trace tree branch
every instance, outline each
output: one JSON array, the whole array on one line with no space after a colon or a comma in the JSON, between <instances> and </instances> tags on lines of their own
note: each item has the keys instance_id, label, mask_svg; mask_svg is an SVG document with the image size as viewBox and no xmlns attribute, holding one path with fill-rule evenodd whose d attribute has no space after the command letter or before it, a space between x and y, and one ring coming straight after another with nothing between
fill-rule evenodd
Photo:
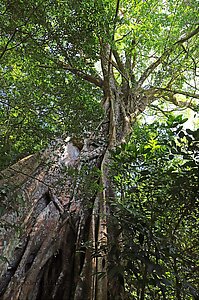
<instances>
[{"instance_id":1,"label":"tree branch","mask_svg":"<svg viewBox=\"0 0 199 300\"><path fill-rule=\"evenodd\" d=\"M118 67L117 69L119 69L120 73L125 75L125 68L123 63L122 62L118 53L114 48L112 51Z\"/></svg>"},{"instance_id":2,"label":"tree branch","mask_svg":"<svg viewBox=\"0 0 199 300\"><path fill-rule=\"evenodd\" d=\"M154 89L160 91L164 91L172 93L173 95L178 94L184 95L188 97L199 99L199 94L196 94L189 92L179 90L175 90L167 88L155 87L153 87Z\"/></svg>"},{"instance_id":3,"label":"tree branch","mask_svg":"<svg viewBox=\"0 0 199 300\"><path fill-rule=\"evenodd\" d=\"M165 111L158 106L157 106L153 104L151 104L150 107L155 110L158 111L160 111L164 116L168 116L168 113L172 111Z\"/></svg>"},{"instance_id":4,"label":"tree branch","mask_svg":"<svg viewBox=\"0 0 199 300\"><path fill-rule=\"evenodd\" d=\"M0 56L0 60L2 58L6 51L11 50L9 49L8 48L9 45L13 39L15 35L18 30L18 28L15 28L15 29L11 36L7 42ZM14 48L13 46L12 48Z\"/></svg>"},{"instance_id":5,"label":"tree branch","mask_svg":"<svg viewBox=\"0 0 199 300\"><path fill-rule=\"evenodd\" d=\"M163 115L168 116L168 113L176 112L180 112L185 110L188 108L186 107L193 109L193 108L189 106L181 107L180 108L178 107L173 109L165 110L165 111L158 106L151 104L153 105L150 105L151 108L155 110L160 111Z\"/></svg>"},{"instance_id":6,"label":"tree branch","mask_svg":"<svg viewBox=\"0 0 199 300\"><path fill-rule=\"evenodd\" d=\"M199 94L196 94L184 91L177 90L173 90L168 88L164 88L152 87L152 88L147 91L147 92L151 91L154 98L158 99L162 98L166 100L167 101L171 102L175 105L183 109L189 108L193 110L193 111L197 111L198 110L197 106L198 105L193 103L193 97L194 98L197 99L199 99ZM187 101L182 101L178 100L175 96L176 94L185 95L183 96L191 97L192 99L191 99Z\"/></svg>"},{"instance_id":7,"label":"tree branch","mask_svg":"<svg viewBox=\"0 0 199 300\"><path fill-rule=\"evenodd\" d=\"M78 75L76 76L80 77L85 80L101 88L103 87L103 80L101 78L97 78L88 74L85 73L81 70L76 69L72 68L63 67L63 69L65 69L69 71L75 75Z\"/></svg>"},{"instance_id":8,"label":"tree branch","mask_svg":"<svg viewBox=\"0 0 199 300\"><path fill-rule=\"evenodd\" d=\"M121 0L117 0L116 9L113 24L114 22L113 32L112 41L114 41L114 37L116 28L116 25L117 21L116 23L119 11L120 1Z\"/></svg>"},{"instance_id":9,"label":"tree branch","mask_svg":"<svg viewBox=\"0 0 199 300\"><path fill-rule=\"evenodd\" d=\"M79 69L74 68L68 64L65 63L61 61L59 61L58 64L60 68L68 71L79 77L80 77L85 80L101 88L103 87L103 81L101 77L95 77L89 74L84 73L82 70L77 70ZM39 65L39 67L48 68L54 68L53 66L43 65Z\"/></svg>"},{"instance_id":10,"label":"tree branch","mask_svg":"<svg viewBox=\"0 0 199 300\"><path fill-rule=\"evenodd\" d=\"M147 68L141 76L139 80L138 81L138 87L141 87L144 82L148 77L162 62L167 55L174 50L174 46L177 45L181 44L186 41L187 41L191 38L197 34L198 34L199 30L199 25L196 29L191 32L186 36L182 38L176 42L168 49L154 62Z\"/></svg>"},{"instance_id":11,"label":"tree branch","mask_svg":"<svg viewBox=\"0 0 199 300\"><path fill-rule=\"evenodd\" d=\"M116 61L116 63L113 62L115 61L111 61L112 65L116 68L122 77L123 78L128 82L129 82L128 77L126 73L125 67L124 66L121 60L117 51L116 50L112 50L114 56Z\"/></svg>"},{"instance_id":12,"label":"tree branch","mask_svg":"<svg viewBox=\"0 0 199 300\"><path fill-rule=\"evenodd\" d=\"M112 41L113 43L114 39L116 28L117 18L119 10L120 2L120 0L117 0L116 9L114 18L113 23L113 30L112 37ZM110 70L111 66L111 61L113 50L111 45L110 50L109 56L108 67L108 74L110 74L111 68Z\"/></svg>"},{"instance_id":13,"label":"tree branch","mask_svg":"<svg viewBox=\"0 0 199 300\"><path fill-rule=\"evenodd\" d=\"M194 36L199 33L199 25L196 29L191 32L186 36L185 36L179 40L175 43L174 44L174 45L184 43L186 41L187 41Z\"/></svg>"}]
</instances>

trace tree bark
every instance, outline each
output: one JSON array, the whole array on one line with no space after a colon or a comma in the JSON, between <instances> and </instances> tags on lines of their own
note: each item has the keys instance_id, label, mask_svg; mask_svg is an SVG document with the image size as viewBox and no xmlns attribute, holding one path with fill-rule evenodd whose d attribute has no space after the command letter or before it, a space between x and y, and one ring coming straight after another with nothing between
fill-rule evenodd
<instances>
[{"instance_id":1,"label":"tree bark","mask_svg":"<svg viewBox=\"0 0 199 300\"><path fill-rule=\"evenodd\" d=\"M7 258L8 262L1 263L0 296L2 300L29 300L62 299L88 300L125 299L123 274L120 270L120 258L119 232L117 225L112 223L111 215L115 213L110 205L115 196L112 185L109 167L110 161L110 150L124 142L131 129L132 115L134 117L144 110L149 101L145 94L141 95L140 91L130 86L126 73L120 86L116 82L111 61L112 52L109 45L102 42L101 58L103 75L103 105L105 113L105 119L100 128L97 136L93 133L89 138L82 141L80 146L75 139L61 140L55 141L43 154L31 156L2 172L1 184L12 189L6 200L11 202L10 195L16 195L14 202L18 203L16 199L22 199L17 206L7 212L3 217L4 222L20 225L20 229L17 233L15 228L10 227L10 230L0 237L8 242L3 254ZM18 215L16 213L18 207Z\"/></svg>"},{"instance_id":2,"label":"tree bark","mask_svg":"<svg viewBox=\"0 0 199 300\"><path fill-rule=\"evenodd\" d=\"M125 299L123 275L118 270L120 266L119 255L118 229L116 224L111 224L111 216L113 212L109 201L115 197L110 177L109 169L110 157L110 150L121 143L130 131L130 122L127 118L129 101L111 78L108 88L104 94L104 104L106 115L106 119L99 130L98 135L83 141L81 146L73 139L55 141L43 154L31 156L2 172L1 184L14 189L10 195L15 195L23 200L19 202L18 215L16 215L16 207L7 212L3 218L5 222L13 222L17 225L20 224L20 230L17 235L15 227L0 239L6 239L8 244L3 253L7 258L8 262L1 264L0 296L2 300L23 300L27 299L36 300L53 299L62 300L73 299L77 300L84 299L102 300L109 299ZM135 111L134 106L130 109Z\"/></svg>"},{"instance_id":3,"label":"tree bark","mask_svg":"<svg viewBox=\"0 0 199 300\"><path fill-rule=\"evenodd\" d=\"M46 151L40 159L40 163L34 172L30 174L25 169L24 162L29 163L28 167L34 169L32 157L23 161L4 172L4 178L9 175L9 178L3 180L2 185L16 185L16 177L18 182L24 182L20 188L15 188L18 196L20 192L24 202L24 211L20 210L19 217L14 217L15 211L4 214L4 220L9 222L13 217L15 224L22 223L21 234L17 237L14 227L9 233L9 245L4 251L9 263L1 264L1 277L0 291L2 299L96 299L94 294L96 284L95 280L97 269L96 257L97 237L98 211L99 193L97 189L100 177L96 170L100 167L104 152L104 146L94 147L85 142L82 152L71 142L60 141L56 147L52 147Z\"/></svg>"}]
</instances>

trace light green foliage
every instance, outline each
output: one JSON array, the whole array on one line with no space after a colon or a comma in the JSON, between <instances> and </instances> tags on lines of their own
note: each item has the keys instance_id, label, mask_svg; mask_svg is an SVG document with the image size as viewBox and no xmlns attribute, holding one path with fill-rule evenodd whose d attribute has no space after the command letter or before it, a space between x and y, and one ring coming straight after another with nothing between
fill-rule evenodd
<instances>
[{"instance_id":1,"label":"light green foliage","mask_svg":"<svg viewBox=\"0 0 199 300\"><path fill-rule=\"evenodd\" d=\"M198 253L198 219L199 213L198 206L199 202L198 193L198 170L199 130L183 130L182 126L185 120L181 117L169 116L166 124L157 122L150 125L137 125L129 142L117 150L113 155L113 170L117 187L118 202L113 204L117 212L114 216L122 232L123 249L121 256L124 263L122 272L125 276L127 289L134 299L191 299L197 295L198 285L197 273Z\"/></svg>"},{"instance_id":2,"label":"light green foliage","mask_svg":"<svg viewBox=\"0 0 199 300\"><path fill-rule=\"evenodd\" d=\"M131 51L136 60L134 72L135 76L138 78L145 69L147 67L159 57L162 53L168 49L171 49L164 58L161 67L154 72L150 79L150 85L160 85L165 87L169 80L176 81L176 87L183 83L185 79L184 76L185 67L191 63L191 59L196 61L192 65L197 64L197 55L198 51L197 42L197 36L189 43L175 47L174 44L184 36L186 35L187 31L192 31L198 23L198 7L196 3L191 3L191 1L158 1L121 1L121 8L119 16L120 21L116 33L116 44L122 51ZM195 74L190 72L188 77L193 78Z\"/></svg>"}]
</instances>

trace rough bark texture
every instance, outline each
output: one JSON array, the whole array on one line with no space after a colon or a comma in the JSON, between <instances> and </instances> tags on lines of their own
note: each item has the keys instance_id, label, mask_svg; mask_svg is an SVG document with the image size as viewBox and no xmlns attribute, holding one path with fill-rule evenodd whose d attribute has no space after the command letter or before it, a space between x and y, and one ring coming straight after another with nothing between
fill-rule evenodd
<instances>
[{"instance_id":1,"label":"rough bark texture","mask_svg":"<svg viewBox=\"0 0 199 300\"><path fill-rule=\"evenodd\" d=\"M120 246L118 240L118 227L110 221L113 212L109 202L115 197L109 174L110 150L123 142L130 131L132 119L144 109L150 100L143 95L130 84L130 74L125 73L120 86L116 82L113 72L113 66L110 62L112 54L109 44L102 44L101 58L103 75L103 104L105 115L104 123L100 125L98 135L94 134L79 145L74 139L62 140L57 140L43 154L31 156L2 172L2 184L13 188L13 192L7 195L7 200L16 205L3 216L5 222L20 224L20 231L12 227L0 238L9 241L3 253L9 261L1 264L0 296L2 300L48 300L53 299L62 300L73 299L78 300L82 299L103 300L109 299L120 300L125 298L123 277L118 271ZM126 70L116 53L113 53L122 73ZM11 202L10 195L16 195L15 202ZM18 204L20 208L16 214ZM18 197L22 201L17 202Z\"/></svg>"},{"instance_id":2,"label":"rough bark texture","mask_svg":"<svg viewBox=\"0 0 199 300\"><path fill-rule=\"evenodd\" d=\"M62 300L109 300L119 300L126 299L122 274L118 271L120 266L120 253L119 232L117 224L113 224L111 216L115 213L109 202L115 198L109 171L110 150L124 142L131 129L131 124L142 110L164 92L166 97L175 104L174 97L179 91L170 91L170 81L167 88L142 88L143 84L155 69L162 63L169 52L175 50L175 45L179 45L188 40L198 33L199 27L193 31L173 44L171 48L166 49L161 56L148 67L136 82L133 69L136 62L136 57L132 57L133 43L122 59L115 48L107 43L107 37L111 37L114 42L114 33L107 32L106 41L99 37L100 57L103 76L94 77L72 66L69 62L58 61L58 66L91 83L102 89L104 97L102 103L105 114L104 122L99 127L99 134L92 133L90 137L79 144L75 139L57 140L43 153L27 157L8 169L2 172L0 183L8 193L3 195L7 210L1 221L3 225L0 232L0 247L4 248L1 254L6 257L7 261L0 261L0 300L49 300L53 299ZM120 1L117 1L116 13L113 22L115 30ZM198 98L198 96L185 91L180 94ZM117 81L115 74L120 77ZM60 57L66 54L65 50Z\"/></svg>"},{"instance_id":3,"label":"rough bark texture","mask_svg":"<svg viewBox=\"0 0 199 300\"><path fill-rule=\"evenodd\" d=\"M2 300L23 300L27 299L36 300L53 299L62 300L73 299L77 300L84 299L102 300L111 299L125 299L123 278L121 274L116 271L119 264L119 247L117 226L111 223L111 213L110 200L114 199L114 192L111 186L108 166L110 158L109 150L117 144L121 143L129 130L130 123L125 118L121 103L122 96L116 88L113 81L104 98L107 106L106 111L109 122L105 121L105 125L97 137L84 140L81 147L75 140L57 140L43 154L31 156L2 172L2 179L1 184L15 188L11 194L23 200L19 202L20 208L17 216L15 207L4 215L4 221L20 224L20 231L17 233L15 228L11 228L7 235L0 238L9 240L3 254L7 257L8 262L2 263L1 268L0 295ZM7 195L7 200L11 196Z\"/></svg>"},{"instance_id":4,"label":"rough bark texture","mask_svg":"<svg viewBox=\"0 0 199 300\"><path fill-rule=\"evenodd\" d=\"M24 210L20 210L20 214L17 218L14 213L8 212L4 217L5 221L9 221L13 218L15 223L22 223L21 234L17 235L14 229L9 232L9 245L4 252L9 262L1 266L1 282L0 287L1 299L95 299L94 292L97 283L94 274L97 262L96 245L98 217L98 205L100 194L97 190L96 186L99 182L100 175L96 171L100 166L105 149L101 147L96 147L85 145L81 152L72 142L58 141L58 144L47 150L40 159L40 163L31 175L25 169L24 163L28 163L28 167L33 170L36 158L30 157L4 172L4 178L9 175L9 178L3 180L2 184L15 184L25 181L17 192L18 196L20 192L24 202Z\"/></svg>"}]
</instances>

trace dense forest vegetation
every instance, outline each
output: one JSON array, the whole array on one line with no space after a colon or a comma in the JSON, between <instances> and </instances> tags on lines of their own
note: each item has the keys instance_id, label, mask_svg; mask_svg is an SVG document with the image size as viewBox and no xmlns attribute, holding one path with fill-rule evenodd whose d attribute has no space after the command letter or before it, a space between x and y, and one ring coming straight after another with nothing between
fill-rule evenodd
<instances>
[{"instance_id":1,"label":"dense forest vegetation","mask_svg":"<svg viewBox=\"0 0 199 300\"><path fill-rule=\"evenodd\" d=\"M0 299L37 300L57 299L70 300L171 299L184 300L199 299L199 255L198 232L199 223L198 166L199 135L197 114L199 108L198 67L199 53L198 49L199 17L198 2L191 0L176 1L138 0L48 0L44 1L22 0L0 0L0 125L1 146L0 150Z\"/></svg>"}]
</instances>

